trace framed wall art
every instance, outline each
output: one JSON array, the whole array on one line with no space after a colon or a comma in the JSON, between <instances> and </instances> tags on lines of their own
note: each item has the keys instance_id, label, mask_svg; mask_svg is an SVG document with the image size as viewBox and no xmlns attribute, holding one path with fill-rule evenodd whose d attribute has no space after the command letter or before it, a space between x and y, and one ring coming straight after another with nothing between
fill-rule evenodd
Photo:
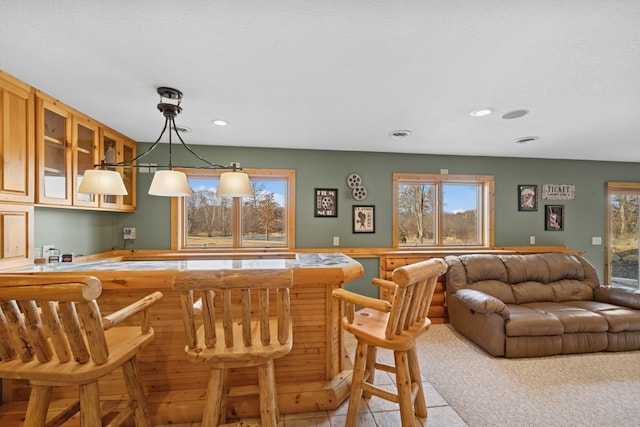
<instances>
[{"instance_id":1,"label":"framed wall art","mask_svg":"<svg viewBox=\"0 0 640 427\"><path fill-rule=\"evenodd\" d=\"M545 205L545 230L550 231L560 231L564 230L564 205Z\"/></svg>"},{"instance_id":2,"label":"framed wall art","mask_svg":"<svg viewBox=\"0 0 640 427\"><path fill-rule=\"evenodd\" d=\"M315 188L315 198L314 196L315 201L314 216L317 217L337 217L337 189L333 189Z\"/></svg>"},{"instance_id":3,"label":"framed wall art","mask_svg":"<svg viewBox=\"0 0 640 427\"><path fill-rule=\"evenodd\" d=\"M518 185L518 211L538 211L538 185Z\"/></svg>"},{"instance_id":4,"label":"framed wall art","mask_svg":"<svg viewBox=\"0 0 640 427\"><path fill-rule=\"evenodd\" d=\"M353 205L353 216L352 220L353 228L353 233L375 233L375 207L371 205L366 206L358 205Z\"/></svg>"}]
</instances>

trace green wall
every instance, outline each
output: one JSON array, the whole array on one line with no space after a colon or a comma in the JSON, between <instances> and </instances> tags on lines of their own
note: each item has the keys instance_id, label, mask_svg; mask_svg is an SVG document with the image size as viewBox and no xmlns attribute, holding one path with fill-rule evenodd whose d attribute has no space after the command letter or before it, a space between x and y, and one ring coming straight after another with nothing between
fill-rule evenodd
<instances>
[{"instance_id":1,"label":"green wall","mask_svg":"<svg viewBox=\"0 0 640 427\"><path fill-rule=\"evenodd\" d=\"M602 281L604 272L605 246L591 246L591 236L605 237L605 183L609 181L640 182L640 166L636 163L431 155L280 149L263 149L228 147L191 146L197 153L212 161L226 164L234 160L249 168L296 169L296 244L298 248L332 247L332 236L339 236L341 247L390 247L392 240L392 176L393 172L412 173L437 173L446 168L450 174L494 175L495 179L495 246L529 245L529 236L536 236L536 245L564 245L584 252L585 257L595 265ZM138 209L136 213L110 213L60 209L36 208L35 246L53 243L65 252L92 253L123 246L122 227L136 227L137 238L132 249L170 249L170 199L146 195L152 175L139 173L138 178ZM517 207L517 184L574 184L575 200L551 201L539 199L538 212L518 212ZM338 188L338 218L318 218L313 215L313 189L318 188ZM376 205L376 234L353 234L351 228L351 207L355 204ZM565 231L544 231L544 204L565 204ZM350 198L346 178L352 173L359 173L368 192L367 198L359 202ZM180 147L174 147L173 164L198 166L197 160ZM160 144L144 161L166 163L167 144ZM367 260L365 282L377 275L377 265ZM138 148L141 153L149 144L141 143Z\"/></svg>"}]
</instances>

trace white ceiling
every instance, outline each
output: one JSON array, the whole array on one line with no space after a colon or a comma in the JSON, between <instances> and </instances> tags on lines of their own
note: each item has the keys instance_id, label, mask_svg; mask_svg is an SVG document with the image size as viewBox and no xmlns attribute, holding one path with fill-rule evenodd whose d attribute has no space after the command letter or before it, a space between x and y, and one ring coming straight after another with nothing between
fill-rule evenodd
<instances>
[{"instance_id":1,"label":"white ceiling","mask_svg":"<svg viewBox=\"0 0 640 427\"><path fill-rule=\"evenodd\" d=\"M156 108L158 86L171 86L185 93L177 123L193 130L183 138L190 144L416 153L629 161L640 162L640 0L406 0L225 1L183 0L50 0L4 1L0 4L0 68L136 140L155 141L164 120ZM496 113L484 118L472 118L468 113L481 107L494 107ZM505 120L500 116L515 109L528 109L531 113L519 119ZM413 132L405 139L390 138L389 133L402 128ZM540 140L527 144L515 144L516 138L539 135ZM229 121L228 127L217 127L210 122L217 117ZM214 159L224 163L235 159Z\"/></svg>"}]
</instances>

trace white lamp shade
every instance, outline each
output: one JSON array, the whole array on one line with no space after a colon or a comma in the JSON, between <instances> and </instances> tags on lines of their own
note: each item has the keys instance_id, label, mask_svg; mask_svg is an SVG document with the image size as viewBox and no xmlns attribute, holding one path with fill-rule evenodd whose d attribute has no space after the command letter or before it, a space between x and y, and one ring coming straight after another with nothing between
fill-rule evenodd
<instances>
[{"instance_id":1,"label":"white lamp shade","mask_svg":"<svg viewBox=\"0 0 640 427\"><path fill-rule=\"evenodd\" d=\"M156 172L155 173L148 194L159 196L166 196L170 197L175 196L187 196L193 194L189 186L186 174L180 171L168 170L161 170Z\"/></svg>"},{"instance_id":2,"label":"white lamp shade","mask_svg":"<svg viewBox=\"0 0 640 427\"><path fill-rule=\"evenodd\" d=\"M234 197L253 196L254 193L247 174L243 172L226 172L221 174L218 187L217 188L217 195L220 196Z\"/></svg>"},{"instance_id":3,"label":"white lamp shade","mask_svg":"<svg viewBox=\"0 0 640 427\"><path fill-rule=\"evenodd\" d=\"M77 192L83 194L123 195L127 195L128 193L121 176L117 171L114 171L102 169L91 169L85 171L81 182L78 188Z\"/></svg>"}]
</instances>

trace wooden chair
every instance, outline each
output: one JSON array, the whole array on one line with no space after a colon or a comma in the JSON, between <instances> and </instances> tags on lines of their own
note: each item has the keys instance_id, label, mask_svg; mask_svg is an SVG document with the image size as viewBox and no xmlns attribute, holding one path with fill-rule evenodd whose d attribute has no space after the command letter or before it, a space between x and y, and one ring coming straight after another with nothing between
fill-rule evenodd
<instances>
[{"instance_id":1,"label":"wooden chair","mask_svg":"<svg viewBox=\"0 0 640 427\"><path fill-rule=\"evenodd\" d=\"M363 296L341 289L334 289L333 297L346 302L346 315L343 321L344 330L355 335L357 342L346 426L351 427L356 426L362 397L367 398L374 395L395 403L399 404L402 426L414 426L415 419L414 414L423 418L427 418L427 411L416 348L416 339L428 329L431 323L427 316L438 277L446 272L447 267L443 259L436 258L395 269L392 274L393 281L373 279L374 284L389 289L392 293L392 302ZM374 385L375 369L386 371L396 375L397 393L392 393ZM384 364L376 360L378 348L393 350L395 365ZM365 307L355 312L355 305Z\"/></svg>"},{"instance_id":2,"label":"wooden chair","mask_svg":"<svg viewBox=\"0 0 640 427\"><path fill-rule=\"evenodd\" d=\"M24 274L0 274L0 378L29 380L31 388L24 424L30 427L59 426L80 412L80 426L102 426L98 379L121 367L131 402L124 408L118 408L118 414L109 413L111 425L120 425L132 416L137 427L150 426L143 388L139 379L136 355L141 348L153 340L155 334L150 326L149 307L162 298L162 293L156 292L103 318L95 299L101 294L102 286L99 279L90 275ZM46 422L53 386L79 386L79 400ZM138 312L143 312L142 326L114 326Z\"/></svg>"},{"instance_id":3,"label":"wooden chair","mask_svg":"<svg viewBox=\"0 0 640 427\"><path fill-rule=\"evenodd\" d=\"M259 394L261 424L267 427L275 426L279 418L275 386L274 359L288 354L292 347L292 325L290 315L290 289L292 285L292 271L288 269L269 269L247 270L230 269L222 270L178 272L173 288L180 291L184 322L187 341L185 351L189 361L211 365L211 372L205 397L202 427L208 427L226 423L227 397ZM258 369L258 385L229 388L228 369L254 366ZM196 317L199 313L202 325L196 329ZM256 298L258 304L251 304ZM270 305L275 305L276 309L272 310Z\"/></svg>"}]
</instances>

